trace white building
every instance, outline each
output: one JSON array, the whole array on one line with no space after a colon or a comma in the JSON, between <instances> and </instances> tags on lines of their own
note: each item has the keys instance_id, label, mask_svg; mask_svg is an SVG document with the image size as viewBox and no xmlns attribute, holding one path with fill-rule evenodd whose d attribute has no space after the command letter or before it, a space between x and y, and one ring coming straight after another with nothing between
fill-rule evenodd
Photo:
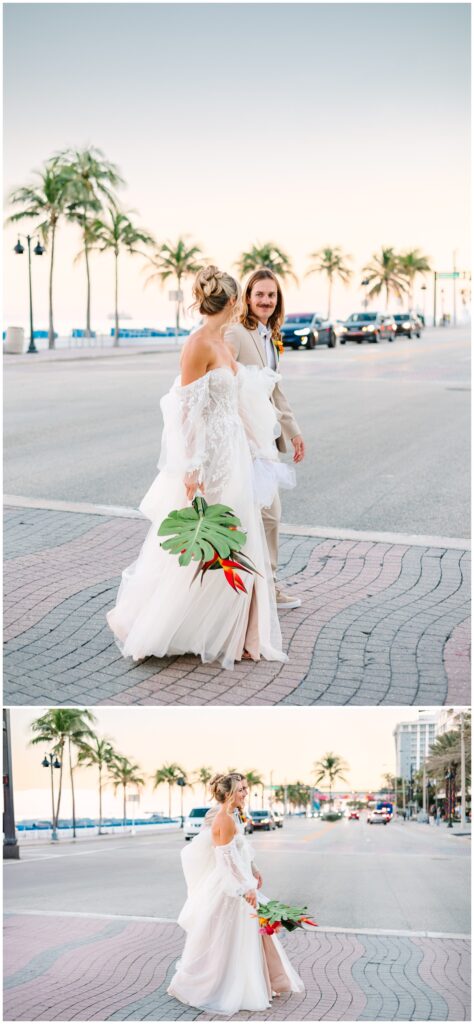
<instances>
[{"instance_id":1,"label":"white building","mask_svg":"<svg viewBox=\"0 0 474 1024\"><path fill-rule=\"evenodd\" d=\"M457 731L459 728L459 722L456 720L459 718L460 710L459 708L441 708L437 715L437 726L436 735L439 736L451 731Z\"/></svg>"},{"instance_id":2,"label":"white building","mask_svg":"<svg viewBox=\"0 0 474 1024\"><path fill-rule=\"evenodd\" d=\"M393 734L395 739L396 757L396 773L397 777L409 779L411 774L420 769L429 753L429 748L436 738L437 734L437 714L420 713L418 720L397 723Z\"/></svg>"}]
</instances>

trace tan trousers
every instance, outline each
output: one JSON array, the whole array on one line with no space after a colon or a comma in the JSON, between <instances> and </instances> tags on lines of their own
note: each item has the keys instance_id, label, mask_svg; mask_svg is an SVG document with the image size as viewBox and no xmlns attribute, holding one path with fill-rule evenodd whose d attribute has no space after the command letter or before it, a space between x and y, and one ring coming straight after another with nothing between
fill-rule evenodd
<instances>
[{"instance_id":1,"label":"tan trousers","mask_svg":"<svg viewBox=\"0 0 474 1024\"><path fill-rule=\"evenodd\" d=\"M272 571L275 580L278 566L279 529L281 517L281 502L278 492L271 506L262 509L262 516L269 553Z\"/></svg>"}]
</instances>

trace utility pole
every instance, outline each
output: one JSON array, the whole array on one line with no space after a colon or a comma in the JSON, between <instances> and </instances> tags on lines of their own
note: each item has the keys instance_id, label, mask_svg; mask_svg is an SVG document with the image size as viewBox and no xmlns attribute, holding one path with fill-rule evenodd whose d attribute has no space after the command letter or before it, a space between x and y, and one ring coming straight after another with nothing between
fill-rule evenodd
<instances>
[{"instance_id":1,"label":"utility pole","mask_svg":"<svg viewBox=\"0 0 474 1024\"><path fill-rule=\"evenodd\" d=\"M437 273L438 272L434 271L434 288L433 311L433 326L436 327L437 307Z\"/></svg>"}]
</instances>

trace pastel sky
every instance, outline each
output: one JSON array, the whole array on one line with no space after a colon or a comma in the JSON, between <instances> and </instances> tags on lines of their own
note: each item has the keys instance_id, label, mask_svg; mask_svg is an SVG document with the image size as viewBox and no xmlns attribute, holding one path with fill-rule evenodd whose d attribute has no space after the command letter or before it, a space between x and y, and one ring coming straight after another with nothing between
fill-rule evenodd
<instances>
[{"instance_id":1,"label":"pastel sky","mask_svg":"<svg viewBox=\"0 0 474 1024\"><path fill-rule=\"evenodd\" d=\"M241 251L256 241L274 240L290 254L301 283L287 288L287 309L326 309L326 284L318 277L304 278L309 254L324 245L339 245L353 257L354 283L349 291L337 286L333 312L341 316L360 306L361 268L383 244L399 249L419 247L437 270L450 270L454 249L460 269L468 266L469 38L470 9L468 3L332 3L320 4L17 3L5 5L5 192L30 180L32 170L59 148L95 144L118 164L127 182L122 202L159 241L187 233L220 265L229 270ZM58 237L55 300L57 326L61 330L84 325L84 266L71 264L79 246L75 229L63 226ZM173 322L167 294L154 286L144 291L140 258L122 259L120 309L145 326ZM5 233L5 324L27 324L27 262L12 253L16 233L10 227ZM100 254L93 261L93 321L101 329L113 308L112 257ZM33 261L36 327L47 326L47 256ZM431 307L431 281L426 304Z\"/></svg>"},{"instance_id":2,"label":"pastel sky","mask_svg":"<svg viewBox=\"0 0 474 1024\"><path fill-rule=\"evenodd\" d=\"M127 708L107 707L94 709L97 733L113 740L116 749L138 763L147 777L164 763L174 761L191 774L204 764L220 771L234 767L240 770L259 770L268 785L273 772L273 784L300 780L311 784L313 764L329 750L344 758L349 766L346 778L349 790L369 790L380 785L383 773L395 771L393 730L398 721L417 720L419 709L402 707L306 708L290 707L269 709L265 708L175 707ZM31 722L46 709L12 708L11 717L16 817L40 817L50 813L49 771L40 766L47 748L30 746ZM96 813L96 772L82 768L77 777L79 814L92 815ZM162 787L154 794L149 783L141 799L141 810L167 810L167 787ZM106 813L120 813L120 801L109 787L106 791ZM198 785L186 798L191 805L202 801L202 788ZM63 816L71 812L67 780ZM175 793L175 808L178 812L179 795Z\"/></svg>"}]
</instances>

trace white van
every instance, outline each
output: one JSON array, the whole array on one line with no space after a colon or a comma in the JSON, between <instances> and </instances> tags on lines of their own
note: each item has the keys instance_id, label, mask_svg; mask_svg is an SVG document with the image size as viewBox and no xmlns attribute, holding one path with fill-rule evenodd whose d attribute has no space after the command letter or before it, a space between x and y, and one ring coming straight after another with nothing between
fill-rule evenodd
<instances>
[{"instance_id":1,"label":"white van","mask_svg":"<svg viewBox=\"0 0 474 1024\"><path fill-rule=\"evenodd\" d=\"M190 840L199 832L202 826L205 816L210 808L208 807L198 807L192 809L189 814L185 819L184 828L185 840Z\"/></svg>"}]
</instances>

